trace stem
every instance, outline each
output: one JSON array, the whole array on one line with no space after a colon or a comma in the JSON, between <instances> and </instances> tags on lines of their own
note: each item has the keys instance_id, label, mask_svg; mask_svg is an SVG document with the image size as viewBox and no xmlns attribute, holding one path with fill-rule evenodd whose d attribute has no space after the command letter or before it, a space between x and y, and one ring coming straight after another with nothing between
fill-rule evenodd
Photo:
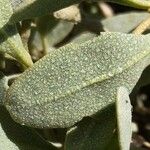
<instances>
[{"instance_id":1,"label":"stem","mask_svg":"<svg viewBox=\"0 0 150 150\"><path fill-rule=\"evenodd\" d=\"M131 33L133 33L137 35L141 34L145 31L150 27L150 17L148 18L139 24L137 28Z\"/></svg>"},{"instance_id":2,"label":"stem","mask_svg":"<svg viewBox=\"0 0 150 150\"><path fill-rule=\"evenodd\" d=\"M49 50L47 49L49 48L48 43L47 36L45 35L41 35L41 39L43 48L43 51L44 55L48 54Z\"/></svg>"},{"instance_id":3,"label":"stem","mask_svg":"<svg viewBox=\"0 0 150 150\"><path fill-rule=\"evenodd\" d=\"M4 70L5 68L5 54L0 54L0 70Z\"/></svg>"}]
</instances>

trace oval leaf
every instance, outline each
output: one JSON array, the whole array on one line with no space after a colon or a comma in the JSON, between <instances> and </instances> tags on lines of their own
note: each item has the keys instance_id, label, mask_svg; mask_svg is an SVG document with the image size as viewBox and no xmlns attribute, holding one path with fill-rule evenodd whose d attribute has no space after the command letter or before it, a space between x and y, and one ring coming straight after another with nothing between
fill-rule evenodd
<instances>
[{"instance_id":1,"label":"oval leaf","mask_svg":"<svg viewBox=\"0 0 150 150\"><path fill-rule=\"evenodd\" d=\"M103 33L102 35L92 40L79 45L73 44L67 45L49 54L40 60L30 69L24 72L10 87L7 94L5 104L13 119L20 123L22 123L31 126L43 128L44 127L68 127L81 120L84 116L88 116L93 114L115 101L114 95L118 86L124 85L131 91L139 78L143 70L150 62L150 48L149 35L145 36L138 36L130 34L112 33Z\"/></svg>"},{"instance_id":2,"label":"oval leaf","mask_svg":"<svg viewBox=\"0 0 150 150\"><path fill-rule=\"evenodd\" d=\"M114 132L116 127L116 118L115 109L114 105L110 105L112 106L109 106L103 110L97 113L95 117L94 115L94 118L87 117L77 124L77 126L71 128L67 133L67 135L65 143L65 150L108 150L118 150L118 139L116 135L116 132Z\"/></svg>"}]
</instances>

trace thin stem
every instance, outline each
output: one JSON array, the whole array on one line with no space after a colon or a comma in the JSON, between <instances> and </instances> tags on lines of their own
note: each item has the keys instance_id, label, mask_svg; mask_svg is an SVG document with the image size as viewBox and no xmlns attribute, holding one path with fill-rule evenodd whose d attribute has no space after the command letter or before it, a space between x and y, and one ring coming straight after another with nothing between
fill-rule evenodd
<instances>
[{"instance_id":1,"label":"thin stem","mask_svg":"<svg viewBox=\"0 0 150 150\"><path fill-rule=\"evenodd\" d=\"M145 31L150 27L150 17L148 18L139 24L137 28L132 32L137 35L141 34Z\"/></svg>"},{"instance_id":2,"label":"thin stem","mask_svg":"<svg viewBox=\"0 0 150 150\"><path fill-rule=\"evenodd\" d=\"M41 35L41 39L43 48L43 51L44 55L48 54L49 50L48 42L47 37L46 35Z\"/></svg>"},{"instance_id":3,"label":"thin stem","mask_svg":"<svg viewBox=\"0 0 150 150\"><path fill-rule=\"evenodd\" d=\"M0 70L4 70L5 68L5 54L0 54Z\"/></svg>"}]
</instances>

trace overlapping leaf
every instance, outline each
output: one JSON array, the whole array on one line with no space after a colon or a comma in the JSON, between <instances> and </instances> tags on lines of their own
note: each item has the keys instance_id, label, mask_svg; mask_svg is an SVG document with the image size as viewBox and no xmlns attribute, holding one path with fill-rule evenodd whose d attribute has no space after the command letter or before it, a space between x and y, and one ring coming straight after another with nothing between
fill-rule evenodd
<instances>
[{"instance_id":1,"label":"overlapping leaf","mask_svg":"<svg viewBox=\"0 0 150 150\"><path fill-rule=\"evenodd\" d=\"M30 126L38 127L42 128L47 127L68 127L81 120L82 118L93 114L115 101L115 93L118 86L124 85L131 91L138 80L143 70L150 62L150 45L149 41L150 35L140 36L130 34L112 33L103 33L102 35L92 40L79 45L71 44L61 48L48 55L39 61L30 69L24 72L12 85L8 91L5 104L13 119L20 123Z\"/></svg>"},{"instance_id":2,"label":"overlapping leaf","mask_svg":"<svg viewBox=\"0 0 150 150\"><path fill-rule=\"evenodd\" d=\"M8 113L4 108L0 106L0 149L5 150L56 150L53 146L44 141L36 132L26 127L24 127L14 122L11 118Z\"/></svg>"},{"instance_id":3,"label":"overlapping leaf","mask_svg":"<svg viewBox=\"0 0 150 150\"><path fill-rule=\"evenodd\" d=\"M53 13L53 12L66 7L73 4L81 2L81 0L62 0L44 0L28 0L22 1L18 0L11 0L14 8L14 13L10 19L10 22L14 22L30 18L41 16L45 15L49 13Z\"/></svg>"},{"instance_id":4,"label":"overlapping leaf","mask_svg":"<svg viewBox=\"0 0 150 150\"><path fill-rule=\"evenodd\" d=\"M116 130L116 120L115 109L114 105L110 105L112 106L109 106L105 109L100 112L93 118L88 117L83 119L82 121L77 124L77 126L71 128L67 133L67 135L65 143L65 150L86 150L84 149L93 150L118 150L118 138L117 138L115 130Z\"/></svg>"},{"instance_id":5,"label":"overlapping leaf","mask_svg":"<svg viewBox=\"0 0 150 150\"><path fill-rule=\"evenodd\" d=\"M83 1L84 0L62 0L43 0L23 0L25 1L19 0L11 0L12 5L14 9L14 14L11 16L10 21L11 22L18 22L18 21L31 18L45 15L49 13L53 13L53 12L71 5L79 3ZM150 2L146 0L104 0L107 1L122 4L126 5L131 6L142 9L148 9L150 6ZM95 0L91 0L92 2L96 2L95 1ZM101 1L100 0L96 0L97 1Z\"/></svg>"},{"instance_id":6,"label":"overlapping leaf","mask_svg":"<svg viewBox=\"0 0 150 150\"><path fill-rule=\"evenodd\" d=\"M101 21L102 24L105 31L118 32L128 33L135 29L141 22L150 16L150 14L145 12L129 12L122 14L118 15L108 18L105 19Z\"/></svg>"},{"instance_id":7,"label":"overlapping leaf","mask_svg":"<svg viewBox=\"0 0 150 150\"><path fill-rule=\"evenodd\" d=\"M55 19L53 16L47 15L49 16L40 17L37 21L37 27L38 31L41 35L41 36L45 37L46 36L48 43L48 45L52 47L53 46L56 44L58 44L60 42L70 33L74 26L74 23L69 22Z\"/></svg>"},{"instance_id":8,"label":"overlapping leaf","mask_svg":"<svg viewBox=\"0 0 150 150\"><path fill-rule=\"evenodd\" d=\"M26 50L24 48L20 38L17 32L15 25L11 25L7 24L9 19L13 12L11 6L9 2L9 0L4 0L6 1L0 0L0 33L0 53L7 53L14 57L15 58L22 64L27 67L31 66L32 65L32 61L30 56Z\"/></svg>"},{"instance_id":9,"label":"overlapping leaf","mask_svg":"<svg viewBox=\"0 0 150 150\"><path fill-rule=\"evenodd\" d=\"M131 137L132 133L131 128L131 106L129 98L129 94L125 88L123 87L119 87L116 93L116 97L117 101L116 100L117 111L117 115L116 114L114 105L109 106L103 110L98 113L92 118L89 117L84 119L74 127L69 130L67 134L65 145L65 149L68 150L72 149L73 150L77 150L75 149L82 150L86 150L84 149L93 150L128 150L130 149ZM118 127L116 124L116 119L118 123Z\"/></svg>"}]
</instances>

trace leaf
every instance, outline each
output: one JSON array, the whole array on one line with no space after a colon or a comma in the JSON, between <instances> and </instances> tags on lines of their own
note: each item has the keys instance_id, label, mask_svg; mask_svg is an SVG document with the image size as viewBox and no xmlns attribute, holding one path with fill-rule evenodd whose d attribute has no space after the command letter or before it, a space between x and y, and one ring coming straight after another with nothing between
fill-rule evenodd
<instances>
[{"instance_id":1,"label":"leaf","mask_svg":"<svg viewBox=\"0 0 150 150\"><path fill-rule=\"evenodd\" d=\"M150 62L150 50L149 35L137 35L117 33L102 33L102 35L92 40L79 45L75 44L70 44L59 49L51 53L34 64L32 68L24 72L11 86L8 90L5 103L6 107L15 121L26 125L40 128L49 127L67 127L71 126L82 119L83 117L92 115L115 101L114 95L118 86L124 85L131 91L138 80L143 70Z\"/></svg>"},{"instance_id":2,"label":"leaf","mask_svg":"<svg viewBox=\"0 0 150 150\"><path fill-rule=\"evenodd\" d=\"M92 150L117 150L118 143L117 142L118 139L116 135L116 132L114 132L116 127L116 117L114 104L97 113L95 117L94 116L95 119L88 117L85 118L74 127L71 128L67 133L67 135L65 143L65 150L87 150L85 149ZM113 149L113 145L115 145L114 147Z\"/></svg>"},{"instance_id":3,"label":"leaf","mask_svg":"<svg viewBox=\"0 0 150 150\"><path fill-rule=\"evenodd\" d=\"M62 0L44 0L44 3L43 0L23 0L25 1L19 0L11 0L11 2L14 12L12 16L10 18L10 22L12 23L27 19L28 19L45 15L51 13L51 14L56 11L71 5L79 3L83 1L83 0ZM110 2L117 3L134 7L142 9L148 9L150 6L150 2L146 0L104 0ZM92 0L91 1L91 2L95 2L95 0ZM96 0L97 1L99 1L100 0ZM88 0L85 0L86 1Z\"/></svg>"},{"instance_id":4,"label":"leaf","mask_svg":"<svg viewBox=\"0 0 150 150\"><path fill-rule=\"evenodd\" d=\"M21 20L37 17L45 15L50 13L52 14L53 12L66 7L74 4L79 3L82 1L80 0L62 0L64 1L60 0L44 0L44 3L43 0L30 0L20 1L18 2L19 4L16 3L16 0L11 0L11 1L13 5L14 10L14 14L11 16L10 21L11 22L17 22Z\"/></svg>"},{"instance_id":5,"label":"leaf","mask_svg":"<svg viewBox=\"0 0 150 150\"><path fill-rule=\"evenodd\" d=\"M83 32L85 33L81 33L73 38L71 41L71 43L79 44L83 44L81 43L85 42L89 40L92 40L93 38L98 36L98 35L91 32Z\"/></svg>"},{"instance_id":6,"label":"leaf","mask_svg":"<svg viewBox=\"0 0 150 150\"><path fill-rule=\"evenodd\" d=\"M131 139L132 135L132 128L131 124L132 122L131 119L132 121L131 107L132 109L129 97L129 94L126 88L122 87L121 86L118 90L117 100L116 102L117 118L118 134L119 140L120 150L129 150L130 148Z\"/></svg>"},{"instance_id":7,"label":"leaf","mask_svg":"<svg viewBox=\"0 0 150 150\"><path fill-rule=\"evenodd\" d=\"M131 130L131 106L129 97L129 93L128 93L126 88L122 87L121 87L117 89L116 99L117 117L118 127L116 124L116 116L115 109L114 105L107 106L104 110L102 110L99 112L92 118L89 117L85 118L74 127L71 128L67 133L67 135L65 143L65 150L86 150L84 149L93 150L129 150L129 148L131 140L132 131ZM118 128L118 132L115 132L116 127ZM118 141L119 138L119 143ZM120 144L120 149L119 147Z\"/></svg>"},{"instance_id":8,"label":"leaf","mask_svg":"<svg viewBox=\"0 0 150 150\"><path fill-rule=\"evenodd\" d=\"M129 12L127 13L122 14L115 16L113 16L113 17L102 20L101 22L105 31L118 32L128 33L132 31L134 29L144 20L148 17L149 17L149 13L141 12Z\"/></svg>"},{"instance_id":9,"label":"leaf","mask_svg":"<svg viewBox=\"0 0 150 150\"><path fill-rule=\"evenodd\" d=\"M40 137L36 133L36 132L31 129L22 126L14 122L11 118L8 113L5 109L5 108L0 106L0 148L4 150L55 150L57 149L51 146L51 145L47 143Z\"/></svg>"},{"instance_id":10,"label":"leaf","mask_svg":"<svg viewBox=\"0 0 150 150\"><path fill-rule=\"evenodd\" d=\"M69 22L61 20L56 20L53 16L47 15L49 16L40 17L37 21L37 28L39 32L41 35L42 36L46 36L46 37L48 41L48 43L51 47L57 44L63 40L72 30L74 26L74 23Z\"/></svg>"},{"instance_id":11,"label":"leaf","mask_svg":"<svg viewBox=\"0 0 150 150\"><path fill-rule=\"evenodd\" d=\"M5 98L6 92L8 88L7 81L7 79L1 71L0 73L0 105L4 103L3 102Z\"/></svg>"},{"instance_id":12,"label":"leaf","mask_svg":"<svg viewBox=\"0 0 150 150\"><path fill-rule=\"evenodd\" d=\"M29 54L24 48L19 35L15 26L16 25L11 25L7 24L8 21L10 16L13 14L12 9L9 3L9 0L4 0L6 1L0 0L0 4L1 8L0 9L0 53L7 53L14 57L15 58L22 64L27 67L32 66L33 63L32 62L31 58Z\"/></svg>"},{"instance_id":13,"label":"leaf","mask_svg":"<svg viewBox=\"0 0 150 150\"><path fill-rule=\"evenodd\" d=\"M136 8L143 9L149 9L150 7L150 0L107 0L105 1L112 2L125 5L132 7L131 6Z\"/></svg>"}]
</instances>

